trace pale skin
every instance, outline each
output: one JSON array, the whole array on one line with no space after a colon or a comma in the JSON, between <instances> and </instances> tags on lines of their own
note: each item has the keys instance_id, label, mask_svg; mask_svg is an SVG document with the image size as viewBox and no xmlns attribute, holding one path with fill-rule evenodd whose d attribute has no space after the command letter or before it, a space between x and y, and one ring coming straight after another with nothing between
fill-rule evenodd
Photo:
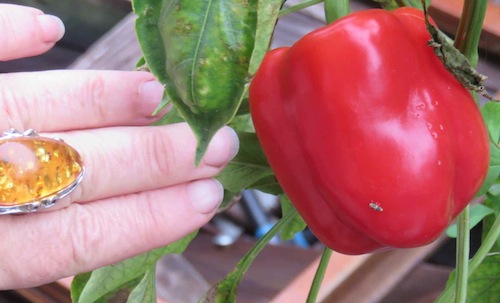
<instances>
[{"instance_id":1,"label":"pale skin","mask_svg":"<svg viewBox=\"0 0 500 303\"><path fill-rule=\"evenodd\" d=\"M161 100L162 87L149 72L92 71L61 71L5 74L0 74L0 132L13 127L22 131L31 128L45 136L59 136L80 152L86 167L86 175L81 185L66 199L49 211L29 214L0 216L2 259L0 263L0 289L26 288L48 283L58 279L98 268L173 242L205 224L212 218L223 197L223 188L214 178L237 153L239 141L233 130L227 127L220 130L213 139L199 167L194 166L195 137L186 123L157 127L147 126L159 118L150 116ZM64 33L64 27L59 19L32 8L4 4L0 4L0 62L38 55L52 48Z\"/></svg>"}]
</instances>

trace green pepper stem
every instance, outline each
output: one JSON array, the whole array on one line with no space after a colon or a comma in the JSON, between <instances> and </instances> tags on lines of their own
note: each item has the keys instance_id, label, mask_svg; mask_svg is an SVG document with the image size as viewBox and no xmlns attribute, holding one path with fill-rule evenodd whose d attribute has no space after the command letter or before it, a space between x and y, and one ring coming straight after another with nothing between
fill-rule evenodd
<instances>
[{"instance_id":1,"label":"green pepper stem","mask_svg":"<svg viewBox=\"0 0 500 303\"><path fill-rule=\"evenodd\" d=\"M324 1L325 0L308 0L301 3L287 8L280 11L279 16L280 17L282 17L291 13L293 13L313 5L318 4Z\"/></svg>"},{"instance_id":2,"label":"green pepper stem","mask_svg":"<svg viewBox=\"0 0 500 303\"><path fill-rule=\"evenodd\" d=\"M465 0L464 3L462 13L455 37L455 41L454 46L462 52L468 59L472 66L477 65L478 59L478 48L480 36L487 6L487 0Z\"/></svg>"},{"instance_id":3,"label":"green pepper stem","mask_svg":"<svg viewBox=\"0 0 500 303\"><path fill-rule=\"evenodd\" d=\"M455 38L454 45L459 51L467 57L472 66L477 65L478 59L478 45L486 10L487 0L465 0L463 6L462 13ZM470 217L468 205L458 217L457 257L455 287L455 298L454 302L459 303L465 303L467 299L468 278L473 269L469 268L470 238L469 223ZM447 291L454 288L450 287Z\"/></svg>"},{"instance_id":4,"label":"green pepper stem","mask_svg":"<svg viewBox=\"0 0 500 303\"><path fill-rule=\"evenodd\" d=\"M348 15L350 12L349 0L324 0L324 7L326 20L327 24L329 24L344 16Z\"/></svg>"},{"instance_id":5,"label":"green pepper stem","mask_svg":"<svg viewBox=\"0 0 500 303\"><path fill-rule=\"evenodd\" d=\"M320 288L322 282L330 259L332 254L332 250L326 247L325 246L322 256L312 283L306 302L307 303L315 303L317 299L317 298Z\"/></svg>"}]
</instances>

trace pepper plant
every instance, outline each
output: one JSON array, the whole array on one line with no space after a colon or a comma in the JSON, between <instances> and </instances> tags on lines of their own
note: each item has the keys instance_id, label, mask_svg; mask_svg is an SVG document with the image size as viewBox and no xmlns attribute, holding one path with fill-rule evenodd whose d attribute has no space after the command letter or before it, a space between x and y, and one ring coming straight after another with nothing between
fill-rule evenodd
<instances>
[{"instance_id":1,"label":"pepper plant","mask_svg":"<svg viewBox=\"0 0 500 303\"><path fill-rule=\"evenodd\" d=\"M457 216L456 232L457 242L457 266L438 302L499 302L500 290L485 283L483 277L499 277L500 195L500 106L495 101L479 106L477 92L489 98L482 82L485 78L473 69L478 60L478 44L487 4L485 0L465 0L459 26L453 40L438 30L427 13L428 2L417 0L379 0L380 8L351 13L348 0L309 0L293 6L284 6L285 0L132 0L132 6L137 15L136 32L144 55L138 65L147 67L166 87L161 108L172 102L174 107L158 124L187 121L198 139L195 165L200 161L214 133L222 126L229 125L237 130L241 144L240 153L218 177L225 187L225 199L221 211L229 207L234 196L245 189L255 189L281 196L283 214L281 220L262 237L227 277L209 289L200 302L234 302L240 281L256 256L277 233L287 240L308 225L326 247L307 301L315 302L321 280L332 249L343 253L357 254L424 245L435 240ZM182 252L197 233L193 233L177 242L119 263L77 276L72 285L73 300L80 303L105 302L125 294L128 302L156 302L154 275L156 261L166 254ZM269 50L275 26L280 17L324 1L326 26L307 35L289 48ZM475 256L469 257L469 228L483 221L483 243ZM481 197L483 203L468 207L474 196Z\"/></svg>"}]
</instances>

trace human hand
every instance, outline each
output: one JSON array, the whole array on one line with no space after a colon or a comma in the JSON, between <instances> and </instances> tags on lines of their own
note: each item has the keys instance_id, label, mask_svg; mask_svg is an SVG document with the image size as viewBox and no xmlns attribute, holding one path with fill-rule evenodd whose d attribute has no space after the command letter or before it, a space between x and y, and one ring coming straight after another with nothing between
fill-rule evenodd
<instances>
[{"instance_id":1,"label":"human hand","mask_svg":"<svg viewBox=\"0 0 500 303\"><path fill-rule=\"evenodd\" d=\"M85 176L80 186L68 196L68 205L57 204L49 210L30 214L0 216L2 259L0 263L0 289L8 289L30 287L54 281L60 278L95 269L170 243L186 235L206 223L214 214L222 199L223 188L214 178L238 151L238 138L228 126L219 131L213 139L205 156L198 167L193 166L196 141L189 127L185 123L158 127L145 126L156 120L150 115L159 103L164 89L149 72L92 71L48 71L27 73L0 74L0 132L14 127L20 131L32 128L47 137L60 137L80 153L86 168ZM50 49L63 36L64 28L59 19L45 15L39 10L14 5L0 4L0 23L3 29L0 33L0 61L38 55Z\"/></svg>"}]
</instances>

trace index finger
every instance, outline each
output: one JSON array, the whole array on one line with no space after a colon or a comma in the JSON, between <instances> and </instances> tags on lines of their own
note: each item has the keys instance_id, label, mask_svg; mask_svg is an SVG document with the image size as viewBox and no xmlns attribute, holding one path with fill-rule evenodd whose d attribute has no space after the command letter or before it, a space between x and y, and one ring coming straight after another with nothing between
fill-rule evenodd
<instances>
[{"instance_id":1,"label":"index finger","mask_svg":"<svg viewBox=\"0 0 500 303\"><path fill-rule=\"evenodd\" d=\"M61 39L64 34L64 25L60 19L51 15L46 15L41 11L34 8L10 4L0 4L0 46L0 61L4 61L38 55L44 53L54 46L57 41Z\"/></svg>"}]
</instances>

